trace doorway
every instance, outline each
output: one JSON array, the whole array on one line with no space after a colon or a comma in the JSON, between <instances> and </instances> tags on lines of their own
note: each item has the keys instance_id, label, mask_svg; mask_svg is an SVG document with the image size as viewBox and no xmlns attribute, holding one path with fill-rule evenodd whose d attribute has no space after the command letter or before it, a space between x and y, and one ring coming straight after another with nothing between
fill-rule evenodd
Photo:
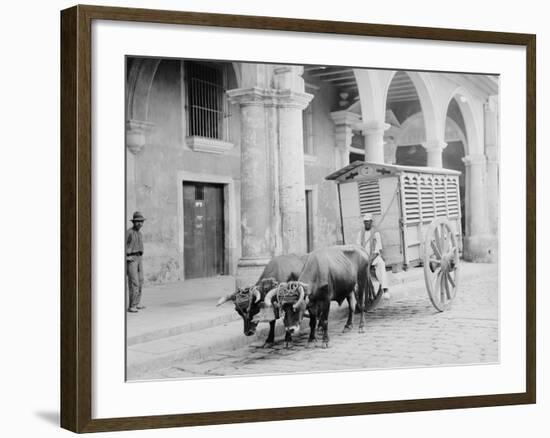
<instances>
[{"instance_id":1,"label":"doorway","mask_svg":"<svg viewBox=\"0 0 550 438\"><path fill-rule=\"evenodd\" d=\"M183 181L183 190L184 232L184 274L186 279L217 276L225 273L224 198L224 186L220 184L214 184L199 182L191 182Z\"/></svg>"}]
</instances>

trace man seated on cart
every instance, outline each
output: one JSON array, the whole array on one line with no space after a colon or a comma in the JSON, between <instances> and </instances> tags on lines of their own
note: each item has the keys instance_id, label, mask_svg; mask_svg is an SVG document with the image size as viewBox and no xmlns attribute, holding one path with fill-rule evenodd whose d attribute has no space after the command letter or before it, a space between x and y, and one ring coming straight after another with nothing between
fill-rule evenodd
<instances>
[{"instance_id":1,"label":"man seated on cart","mask_svg":"<svg viewBox=\"0 0 550 438\"><path fill-rule=\"evenodd\" d=\"M359 232L357 240L357 244L364 248L369 255L369 259L372 266L374 266L376 277L380 283L383 291L383 299L389 299L390 295L388 291L388 286L385 262L381 256L382 244L381 238L379 232L375 231L374 233L371 231L373 222L373 215L367 212L363 217L364 228Z\"/></svg>"}]
</instances>

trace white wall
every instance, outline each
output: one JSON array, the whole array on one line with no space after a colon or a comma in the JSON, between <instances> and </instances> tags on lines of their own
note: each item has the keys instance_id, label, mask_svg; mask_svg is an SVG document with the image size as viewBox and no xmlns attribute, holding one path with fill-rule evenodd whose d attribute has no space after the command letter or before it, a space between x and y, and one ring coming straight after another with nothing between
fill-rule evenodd
<instances>
[{"instance_id":1,"label":"white wall","mask_svg":"<svg viewBox=\"0 0 550 438\"><path fill-rule=\"evenodd\" d=\"M59 343L59 10L72 5L71 1L47 1L5 2L1 19L2 42L1 95L2 127L0 169L2 196L0 220L0 288L2 292L0 330L2 336L0 365L2 413L0 427L4 436L39 436L45 438L70 434L57 428L59 388L58 367ZM352 0L341 0L337 2L255 1L195 0L165 1L110 0L104 3L91 0L87 3L157 8L324 19L538 33L538 97L539 225L550 212L544 210L542 195L545 189L542 174L545 159L541 145L548 143L548 128L542 122L550 117L547 103L550 99L546 78L550 75L547 57L550 34L543 2L527 0L518 5L513 2L466 0L450 9L445 2L395 0L389 8L387 2L362 3ZM550 244L547 228L540 226L539 231L539 282L538 286L539 326L539 405L531 406L385 415L361 417L208 427L187 429L106 434L113 437L134 436L166 437L170 436L203 437L239 437L249 434L262 437L301 436L331 437L346 433L358 436L393 437L461 437L494 436L498 437L545 436L542 427L548 425L547 415L550 406L548 381L543 373L548 367L549 347L542 351L542 341L548 334L549 323L541 320L543 313L548 314L547 300L542 292L549 287L543 279L543 246Z\"/></svg>"}]
</instances>

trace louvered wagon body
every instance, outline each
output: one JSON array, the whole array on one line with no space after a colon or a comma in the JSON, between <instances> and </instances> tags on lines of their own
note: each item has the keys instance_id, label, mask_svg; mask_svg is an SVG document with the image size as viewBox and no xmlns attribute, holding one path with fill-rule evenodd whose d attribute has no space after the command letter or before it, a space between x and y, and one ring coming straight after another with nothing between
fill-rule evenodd
<instances>
[{"instance_id":1,"label":"louvered wagon body","mask_svg":"<svg viewBox=\"0 0 550 438\"><path fill-rule=\"evenodd\" d=\"M373 230L380 233L383 248L382 253L386 266L394 271L423 265L428 294L435 308L442 311L449 306L457 292L459 261L462 250L462 238L459 181L460 173L455 170L393 165L357 161L325 177L337 183L343 241L348 244L356 243L363 227L362 217L366 212L373 215Z\"/></svg>"}]
</instances>

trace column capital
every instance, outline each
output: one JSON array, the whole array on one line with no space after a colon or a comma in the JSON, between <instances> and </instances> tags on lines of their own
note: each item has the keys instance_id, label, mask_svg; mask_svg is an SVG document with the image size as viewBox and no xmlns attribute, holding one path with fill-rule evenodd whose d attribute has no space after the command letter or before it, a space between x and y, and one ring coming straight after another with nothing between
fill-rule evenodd
<instances>
[{"instance_id":1,"label":"column capital","mask_svg":"<svg viewBox=\"0 0 550 438\"><path fill-rule=\"evenodd\" d=\"M154 123L132 119L126 121L126 145L129 150L134 154L139 154L145 145L146 141L146 134L151 131L155 127Z\"/></svg>"},{"instance_id":2,"label":"column capital","mask_svg":"<svg viewBox=\"0 0 550 438\"><path fill-rule=\"evenodd\" d=\"M308 93L302 92L298 92L287 89L285 90L280 90L276 91L275 102L273 103L277 106L285 108L294 108L302 110L306 108L314 97L313 95Z\"/></svg>"},{"instance_id":3,"label":"column capital","mask_svg":"<svg viewBox=\"0 0 550 438\"><path fill-rule=\"evenodd\" d=\"M365 144L365 161L368 161L378 163L384 163L384 133L391 125L381 120L372 120L357 124L354 128L359 129L363 132Z\"/></svg>"},{"instance_id":4,"label":"column capital","mask_svg":"<svg viewBox=\"0 0 550 438\"><path fill-rule=\"evenodd\" d=\"M274 66L273 73L273 78L272 87L278 90L288 90L299 93L305 93L305 84L302 75L304 70L303 66L291 65Z\"/></svg>"},{"instance_id":5,"label":"column capital","mask_svg":"<svg viewBox=\"0 0 550 438\"><path fill-rule=\"evenodd\" d=\"M335 164L337 169L349 164L349 150L352 142L353 132L353 128L360 120L360 115L344 110L339 111L335 111L330 113L332 119L334 123L335 145Z\"/></svg>"},{"instance_id":6,"label":"column capital","mask_svg":"<svg viewBox=\"0 0 550 438\"><path fill-rule=\"evenodd\" d=\"M447 145L447 143L439 139L431 139L421 143L423 147L427 153L427 166L434 168L443 168L443 163L442 154L443 150Z\"/></svg>"},{"instance_id":7,"label":"column capital","mask_svg":"<svg viewBox=\"0 0 550 438\"><path fill-rule=\"evenodd\" d=\"M354 128L362 131L365 135L376 134L380 134L389 129L391 125L382 121L372 120L373 121L361 122L357 123Z\"/></svg>"},{"instance_id":8,"label":"column capital","mask_svg":"<svg viewBox=\"0 0 550 438\"><path fill-rule=\"evenodd\" d=\"M353 135L353 128L360 120L360 115L344 110L331 112L330 114L335 126L335 145L337 149L342 149L342 153L347 153L350 146Z\"/></svg>"},{"instance_id":9,"label":"column capital","mask_svg":"<svg viewBox=\"0 0 550 438\"><path fill-rule=\"evenodd\" d=\"M358 114L345 110L340 110L338 111L334 111L330 113L331 118L336 126L341 126L341 125L353 127L357 126L361 122L361 118Z\"/></svg>"},{"instance_id":10,"label":"column capital","mask_svg":"<svg viewBox=\"0 0 550 438\"><path fill-rule=\"evenodd\" d=\"M227 94L230 102L236 104L243 106L273 106L289 108L305 109L313 98L312 94L298 92L288 89L284 90L268 89L256 87L251 88L227 90Z\"/></svg>"},{"instance_id":11,"label":"column capital","mask_svg":"<svg viewBox=\"0 0 550 438\"><path fill-rule=\"evenodd\" d=\"M437 151L441 150L441 151L447 147L447 143L445 141L437 139L432 139L421 143L422 147L428 151Z\"/></svg>"},{"instance_id":12,"label":"column capital","mask_svg":"<svg viewBox=\"0 0 550 438\"><path fill-rule=\"evenodd\" d=\"M242 88L229 90L226 92L228 97L229 101L234 104L238 104L242 106L263 106L265 100L268 95L268 90L264 88L256 87L252 87L250 88Z\"/></svg>"},{"instance_id":13,"label":"column capital","mask_svg":"<svg viewBox=\"0 0 550 438\"><path fill-rule=\"evenodd\" d=\"M463 163L464 162L465 166L481 165L486 163L486 156L483 154L471 154L462 158Z\"/></svg>"}]
</instances>

